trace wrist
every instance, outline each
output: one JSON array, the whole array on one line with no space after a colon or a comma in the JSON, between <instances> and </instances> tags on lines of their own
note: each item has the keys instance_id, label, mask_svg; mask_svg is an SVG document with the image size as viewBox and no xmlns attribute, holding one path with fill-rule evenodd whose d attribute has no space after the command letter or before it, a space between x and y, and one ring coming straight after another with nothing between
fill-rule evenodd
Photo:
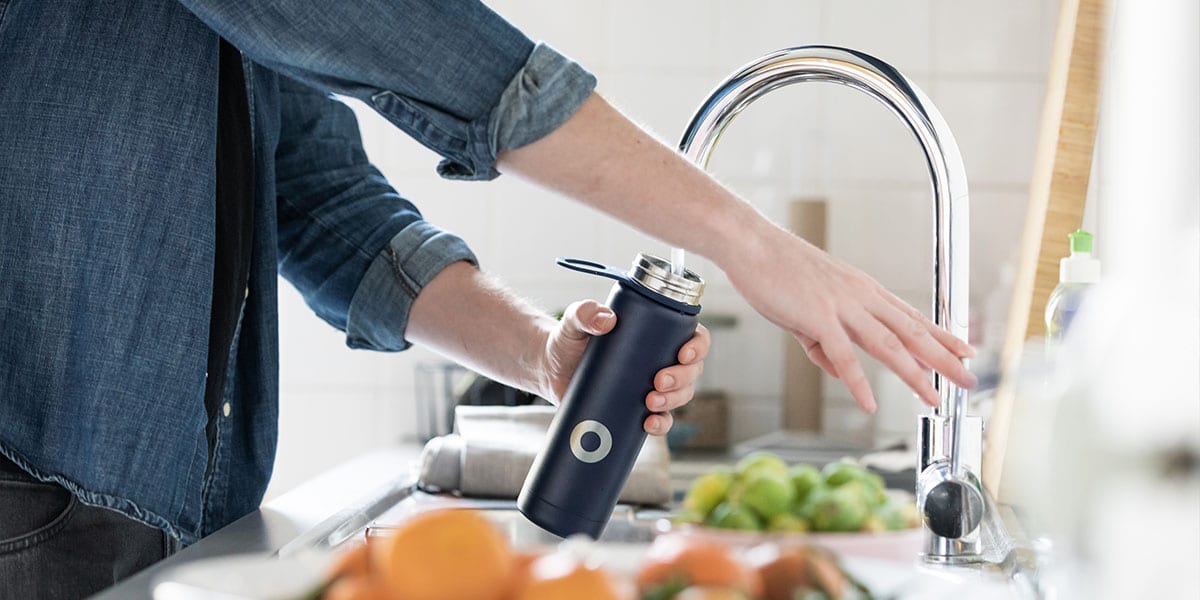
<instances>
[{"instance_id":1,"label":"wrist","mask_svg":"<svg viewBox=\"0 0 1200 600\"><path fill-rule=\"evenodd\" d=\"M552 380L553 368L549 354L549 347L552 335L557 325L557 320L547 315L542 314L536 316L531 324L530 332L526 339L526 345L519 359L523 370L526 374L526 383L523 387L528 391L548 400L555 401Z\"/></svg>"},{"instance_id":2,"label":"wrist","mask_svg":"<svg viewBox=\"0 0 1200 600\"><path fill-rule=\"evenodd\" d=\"M714 221L714 231L710 237L711 243L707 249L701 253L714 262L722 271L729 273L744 269L749 265L758 264L775 249L780 249L780 234L787 235L786 231L770 221L749 204L739 199L732 203L727 211Z\"/></svg>"}]
</instances>

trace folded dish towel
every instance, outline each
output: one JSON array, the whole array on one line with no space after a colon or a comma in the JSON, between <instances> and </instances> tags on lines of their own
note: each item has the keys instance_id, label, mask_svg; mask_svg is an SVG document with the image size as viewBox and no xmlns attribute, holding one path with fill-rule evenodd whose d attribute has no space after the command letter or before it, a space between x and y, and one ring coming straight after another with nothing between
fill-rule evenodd
<instances>
[{"instance_id":1,"label":"folded dish towel","mask_svg":"<svg viewBox=\"0 0 1200 600\"><path fill-rule=\"evenodd\" d=\"M419 486L427 491L460 493L464 496L516 499L536 455L542 448L550 424L556 409L548 406L503 407L499 406L458 406L455 413L455 433L431 439L425 446L421 458ZM648 505L666 505L671 499L671 484L669 472L669 454L664 437L650 436L646 441L620 497L622 503Z\"/></svg>"}]
</instances>

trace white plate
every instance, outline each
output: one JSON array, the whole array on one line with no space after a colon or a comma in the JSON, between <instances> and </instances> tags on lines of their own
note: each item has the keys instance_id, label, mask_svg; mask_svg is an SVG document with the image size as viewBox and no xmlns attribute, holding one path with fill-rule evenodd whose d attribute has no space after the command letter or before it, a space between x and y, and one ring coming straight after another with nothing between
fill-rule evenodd
<instances>
[{"instance_id":1,"label":"white plate","mask_svg":"<svg viewBox=\"0 0 1200 600\"><path fill-rule=\"evenodd\" d=\"M784 546L793 545L814 545L823 547L842 557L864 558L895 561L903 563L911 562L922 550L924 536L922 528L879 532L831 532L787 533L753 532L714 528L695 525L680 525L668 524L665 529L679 534L713 540L736 547L746 548L768 542Z\"/></svg>"},{"instance_id":2,"label":"white plate","mask_svg":"<svg viewBox=\"0 0 1200 600\"><path fill-rule=\"evenodd\" d=\"M332 555L304 554L283 558L262 554L246 554L212 558L186 563L169 570L158 577L153 586L153 599L158 600L291 600L302 597L319 586L332 559Z\"/></svg>"},{"instance_id":3,"label":"white plate","mask_svg":"<svg viewBox=\"0 0 1200 600\"><path fill-rule=\"evenodd\" d=\"M184 564L169 570L156 579L152 594L155 600L292 600L303 597L319 585L334 556L326 554L304 554L284 559L260 553L206 559ZM906 561L889 560L845 555L839 556L843 567L878 597L900 600L925 600L969 598L973 600L1017 598L1008 583L977 569L932 568L922 565L911 553ZM589 545L594 557L614 571L631 574L636 572L648 547L643 543Z\"/></svg>"}]
</instances>

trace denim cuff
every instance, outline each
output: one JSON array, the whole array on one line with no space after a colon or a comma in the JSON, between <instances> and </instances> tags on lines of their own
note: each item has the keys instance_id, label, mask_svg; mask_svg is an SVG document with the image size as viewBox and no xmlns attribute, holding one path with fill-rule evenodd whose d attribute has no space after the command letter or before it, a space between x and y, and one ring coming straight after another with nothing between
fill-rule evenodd
<instances>
[{"instance_id":1,"label":"denim cuff","mask_svg":"<svg viewBox=\"0 0 1200 600\"><path fill-rule=\"evenodd\" d=\"M572 116L591 94L596 85L596 78L581 66L543 42L538 42L524 65L509 82L489 118L488 143L493 163L484 177L462 171L461 165L449 160L442 161L438 166L438 174L447 179L492 179L500 174L494 167L495 157L501 152L522 147L538 140L556 129Z\"/></svg>"},{"instance_id":2,"label":"denim cuff","mask_svg":"<svg viewBox=\"0 0 1200 600\"><path fill-rule=\"evenodd\" d=\"M351 301L346 324L347 345L352 348L386 351L401 351L411 346L404 336L413 302L423 287L448 265L463 259L478 267L478 262L474 254L462 239L425 221L416 221L406 227L393 237L368 268L357 288Z\"/></svg>"}]
</instances>

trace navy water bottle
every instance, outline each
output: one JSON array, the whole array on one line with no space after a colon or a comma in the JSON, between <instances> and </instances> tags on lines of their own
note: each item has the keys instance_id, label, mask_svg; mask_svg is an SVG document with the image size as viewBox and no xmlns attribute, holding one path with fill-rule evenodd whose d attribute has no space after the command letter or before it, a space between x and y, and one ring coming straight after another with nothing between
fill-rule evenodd
<instances>
[{"instance_id":1,"label":"navy water bottle","mask_svg":"<svg viewBox=\"0 0 1200 600\"><path fill-rule=\"evenodd\" d=\"M531 522L561 537L581 533L597 539L603 531L646 438L643 421L651 414L644 404L658 370L676 364L678 351L694 335L704 281L691 271L676 275L668 261L640 253L627 274L600 264L574 259L558 259L559 266L616 280L606 303L617 316L613 331L590 340L549 429L546 444L533 463L518 498L518 507Z\"/></svg>"}]
</instances>

